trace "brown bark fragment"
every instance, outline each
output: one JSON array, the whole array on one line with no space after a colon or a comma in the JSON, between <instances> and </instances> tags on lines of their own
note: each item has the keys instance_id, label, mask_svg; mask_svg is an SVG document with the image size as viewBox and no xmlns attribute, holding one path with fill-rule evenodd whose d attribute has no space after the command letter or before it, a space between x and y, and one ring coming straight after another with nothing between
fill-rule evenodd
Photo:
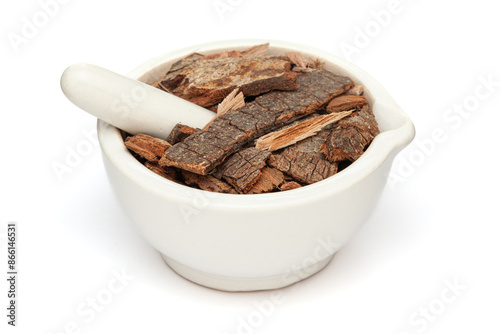
<instances>
[{"instance_id":1,"label":"brown bark fragment","mask_svg":"<svg viewBox=\"0 0 500 334\"><path fill-rule=\"evenodd\" d=\"M217 109L217 115L203 127L203 131L209 128L216 118L222 116L230 110L235 110L244 106L245 105L244 96L241 92L238 95L237 93L239 89L236 88L220 103Z\"/></svg>"},{"instance_id":2,"label":"brown bark fragment","mask_svg":"<svg viewBox=\"0 0 500 334\"><path fill-rule=\"evenodd\" d=\"M343 93L352 87L353 83L351 79L346 77L338 76L328 71L321 69L308 73L304 73L300 75L296 82L302 88L295 92L280 92L276 91L268 93L264 96L258 97L255 101L259 103L264 100L272 101L274 99L281 99L286 105L291 106L283 111L276 120L276 125L280 125L287 124L295 120L308 115L318 110L323 108L335 97Z\"/></svg>"},{"instance_id":3,"label":"brown bark fragment","mask_svg":"<svg viewBox=\"0 0 500 334\"><path fill-rule=\"evenodd\" d=\"M354 86L346 92L346 95L358 95L358 96L363 94L364 92L364 87L359 85L356 85Z\"/></svg>"},{"instance_id":4,"label":"brown bark fragment","mask_svg":"<svg viewBox=\"0 0 500 334\"><path fill-rule=\"evenodd\" d=\"M234 110L244 106L245 104L244 96L242 92L237 93L240 89L236 88L227 96L224 99L219 105L217 109L217 115L222 115L226 113L226 112L230 110Z\"/></svg>"},{"instance_id":5,"label":"brown bark fragment","mask_svg":"<svg viewBox=\"0 0 500 334\"><path fill-rule=\"evenodd\" d=\"M292 147L301 152L309 153L318 157L324 159L324 155L321 152L321 147L325 139L329 134L331 129L324 129L314 136L305 139L299 142L292 146Z\"/></svg>"},{"instance_id":6,"label":"brown bark fragment","mask_svg":"<svg viewBox=\"0 0 500 334\"><path fill-rule=\"evenodd\" d=\"M138 134L136 135L127 137L125 141L125 146L130 150L137 154L143 158L149 161L155 162L159 160L167 149L173 145L164 140L147 135L143 134Z\"/></svg>"},{"instance_id":7,"label":"brown bark fragment","mask_svg":"<svg viewBox=\"0 0 500 334\"><path fill-rule=\"evenodd\" d=\"M298 74L291 71L291 64L285 57L277 56L267 57L248 57L242 58L238 57L205 59L199 59L185 66L173 77L170 72L160 83L168 91L175 95L201 106L207 107L220 102L232 91L238 87L245 96L254 96L274 90L293 90L298 89L295 80Z\"/></svg>"},{"instance_id":8,"label":"brown bark fragment","mask_svg":"<svg viewBox=\"0 0 500 334\"><path fill-rule=\"evenodd\" d=\"M182 142L176 144L167 150L158 163L162 166L173 166L199 174L207 175L214 167L214 161L220 163L225 156L229 155L228 152L232 153L232 146L229 145L230 140L216 137L216 134L211 132L201 130L188 137ZM244 136L241 132L240 136Z\"/></svg>"},{"instance_id":9,"label":"brown bark fragment","mask_svg":"<svg viewBox=\"0 0 500 334\"><path fill-rule=\"evenodd\" d=\"M168 142L173 145L179 142L181 142L188 137L193 134L201 130L197 128L193 128L189 126L178 123L172 130L168 137L167 138L167 142Z\"/></svg>"},{"instance_id":10,"label":"brown bark fragment","mask_svg":"<svg viewBox=\"0 0 500 334\"><path fill-rule=\"evenodd\" d=\"M236 190L229 185L225 182L218 179L210 175L201 175L182 170L182 175L187 185L196 186L203 190L221 193L237 194Z\"/></svg>"},{"instance_id":11,"label":"brown bark fragment","mask_svg":"<svg viewBox=\"0 0 500 334\"><path fill-rule=\"evenodd\" d=\"M270 192L278 187L284 182L284 176L282 172L274 168L265 167L261 170L261 174L257 181L246 193L249 194L257 194Z\"/></svg>"},{"instance_id":12,"label":"brown bark fragment","mask_svg":"<svg viewBox=\"0 0 500 334\"><path fill-rule=\"evenodd\" d=\"M274 154L269 157L268 164L273 167L291 176L300 182L308 184L320 181L336 173L337 169L336 164L332 164L327 161L317 157L317 156L307 153L298 151L292 148L286 148L281 154Z\"/></svg>"},{"instance_id":13,"label":"brown bark fragment","mask_svg":"<svg viewBox=\"0 0 500 334\"><path fill-rule=\"evenodd\" d=\"M309 64L309 61L299 52L294 51L290 51L285 53L286 55L289 59L291 63L297 66L306 68Z\"/></svg>"},{"instance_id":14,"label":"brown bark fragment","mask_svg":"<svg viewBox=\"0 0 500 334\"><path fill-rule=\"evenodd\" d=\"M363 154L366 147L370 144L374 137L380 133L376 120L370 108L366 106L354 115L341 121L337 125L326 138L321 148L321 152L325 155L326 159L331 162L337 162L345 160L354 161L358 159Z\"/></svg>"},{"instance_id":15,"label":"brown bark fragment","mask_svg":"<svg viewBox=\"0 0 500 334\"><path fill-rule=\"evenodd\" d=\"M159 163L146 161L145 166L146 167L153 172L171 181L181 184L184 184L179 181L177 171L173 168L167 167L163 168L157 164Z\"/></svg>"},{"instance_id":16,"label":"brown bark fragment","mask_svg":"<svg viewBox=\"0 0 500 334\"><path fill-rule=\"evenodd\" d=\"M363 107L368 104L367 100L364 96L350 95L343 95L337 97L331 101L328 105L326 109L329 113L336 113L344 111Z\"/></svg>"},{"instance_id":17,"label":"brown bark fragment","mask_svg":"<svg viewBox=\"0 0 500 334\"><path fill-rule=\"evenodd\" d=\"M170 92L168 88L161 83L164 81L170 82L174 86L179 83L181 78L180 74L184 68L193 63L197 60L202 59L204 55L197 53L193 53L179 60L173 64L164 76L163 76L155 82L150 85L168 92Z\"/></svg>"},{"instance_id":18,"label":"brown bark fragment","mask_svg":"<svg viewBox=\"0 0 500 334\"><path fill-rule=\"evenodd\" d=\"M211 125L205 130L200 131L187 138L181 143L176 144L166 151L159 164L163 166L173 166L200 174L208 174L227 157L249 142L274 129L292 122L313 113L317 110L323 108L335 97L352 87L353 83L349 78L335 75L323 69L318 69L312 72L301 74L296 81L299 86L298 91L273 91L258 97L241 108L229 111L220 117L216 117Z\"/></svg>"},{"instance_id":19,"label":"brown bark fragment","mask_svg":"<svg viewBox=\"0 0 500 334\"><path fill-rule=\"evenodd\" d=\"M259 138L256 142L256 148L264 150L273 151L289 146L309 137L313 136L319 132L323 128L328 125L336 122L350 115L353 111L346 111L342 112L314 117L301 122L295 125L279 131L269 133Z\"/></svg>"},{"instance_id":20,"label":"brown bark fragment","mask_svg":"<svg viewBox=\"0 0 500 334\"><path fill-rule=\"evenodd\" d=\"M291 63L295 65L292 70L296 72L309 72L313 70L313 69L309 67L310 63L300 52L292 51L291 52L287 52L285 53L287 57L288 57Z\"/></svg>"},{"instance_id":21,"label":"brown bark fragment","mask_svg":"<svg viewBox=\"0 0 500 334\"><path fill-rule=\"evenodd\" d=\"M300 184L294 181L288 181L290 182L283 183L280 188L281 191L284 191L296 189L302 187Z\"/></svg>"},{"instance_id":22,"label":"brown bark fragment","mask_svg":"<svg viewBox=\"0 0 500 334\"><path fill-rule=\"evenodd\" d=\"M329 124L324 127L319 133L313 136L304 139L290 146L290 147L302 152L310 153L324 159L324 156L321 152L321 146L332 128L336 126L336 124ZM314 113L308 116L307 116L281 128L281 129L285 129L292 126L298 124L304 120L307 120L314 117L321 116L318 113Z\"/></svg>"},{"instance_id":23,"label":"brown bark fragment","mask_svg":"<svg viewBox=\"0 0 500 334\"><path fill-rule=\"evenodd\" d=\"M219 167L217 174L219 175L240 192L245 193L250 190L257 181L261 175L261 171L266 165L266 161L270 155L270 152L263 151L252 147L236 153L229 157L226 162Z\"/></svg>"}]
</instances>

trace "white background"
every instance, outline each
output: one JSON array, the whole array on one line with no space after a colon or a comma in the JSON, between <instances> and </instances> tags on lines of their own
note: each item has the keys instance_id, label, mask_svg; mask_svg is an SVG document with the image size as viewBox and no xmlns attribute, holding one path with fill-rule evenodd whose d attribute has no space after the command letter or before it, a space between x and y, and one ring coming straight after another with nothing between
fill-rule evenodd
<instances>
[{"instance_id":1,"label":"white background","mask_svg":"<svg viewBox=\"0 0 500 334\"><path fill-rule=\"evenodd\" d=\"M0 7L1 37L1 156L0 267L6 276L6 223L17 222L19 235L18 327L6 326L7 280L0 279L0 332L17 333L322 333L498 333L500 329L499 212L498 131L500 119L500 60L498 11L490 0L462 1L401 0L396 13L382 26L376 22L373 14L391 8L389 0L364 1L271 1L267 0L129 1L70 0L58 7L46 23L16 47L7 36L22 35L23 26L43 11L38 0L3 1ZM150 58L172 50L209 41L236 38L260 38L279 39L308 44L354 62L381 82L414 121L417 131L416 141L401 153L393 165L392 186L387 187L373 216L322 272L297 285L280 290L280 303L269 304L274 292L226 293L200 287L176 275L138 234L117 203L106 178L98 146L92 144L87 156L59 180L53 168L54 163L64 164L69 151L88 141L85 133L94 130L96 120L68 102L60 91L59 78L66 67L79 61L93 63L124 74ZM123 271L132 278L94 315L87 303L98 295L104 296L115 273ZM434 131L442 131L446 139L441 143L428 144ZM486 87L481 88L481 78L495 82L488 97ZM214 8L217 2L231 7L221 14ZM371 36L362 43L359 31L367 29ZM460 106L466 111L464 118L452 110ZM357 49L354 54L343 52L347 44ZM446 290L449 284L459 285L456 292ZM483 94L481 99L474 98L477 89ZM258 304L268 306L263 312Z\"/></svg>"}]
</instances>

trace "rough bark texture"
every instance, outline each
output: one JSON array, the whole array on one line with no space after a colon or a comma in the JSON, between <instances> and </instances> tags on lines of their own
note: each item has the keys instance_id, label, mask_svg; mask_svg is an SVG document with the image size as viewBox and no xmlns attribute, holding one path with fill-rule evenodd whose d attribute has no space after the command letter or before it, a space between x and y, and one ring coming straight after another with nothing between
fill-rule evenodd
<instances>
[{"instance_id":1,"label":"rough bark texture","mask_svg":"<svg viewBox=\"0 0 500 334\"><path fill-rule=\"evenodd\" d=\"M364 96L350 95L343 95L338 97L337 97L331 101L328 105L326 109L329 113L336 113L363 107L368 104L367 100Z\"/></svg>"},{"instance_id":2,"label":"rough bark texture","mask_svg":"<svg viewBox=\"0 0 500 334\"><path fill-rule=\"evenodd\" d=\"M158 165L158 163L152 162L147 161L145 164L146 167L153 172L169 180L177 183L182 184L179 179L177 171L173 168L168 167L164 168Z\"/></svg>"},{"instance_id":3,"label":"rough bark texture","mask_svg":"<svg viewBox=\"0 0 500 334\"><path fill-rule=\"evenodd\" d=\"M313 117L302 121L290 127L284 129L269 133L259 138L256 142L256 148L270 151L274 151L289 146L307 138L315 135L322 129L328 125L336 122L350 115L353 111L344 111L341 112Z\"/></svg>"},{"instance_id":4,"label":"rough bark texture","mask_svg":"<svg viewBox=\"0 0 500 334\"><path fill-rule=\"evenodd\" d=\"M250 194L254 194L267 193L272 191L281 185L284 181L284 176L282 172L274 168L264 167L261 171L261 175L251 188L245 193Z\"/></svg>"},{"instance_id":5,"label":"rough bark texture","mask_svg":"<svg viewBox=\"0 0 500 334\"><path fill-rule=\"evenodd\" d=\"M172 130L167 139L167 143L168 142L173 145L179 142L181 142L188 137L193 134L201 130L199 129L190 127L190 126L185 125L178 123Z\"/></svg>"},{"instance_id":6,"label":"rough bark texture","mask_svg":"<svg viewBox=\"0 0 500 334\"><path fill-rule=\"evenodd\" d=\"M174 166L200 174L207 175L227 157L252 140L274 129L308 115L324 107L334 98L352 87L353 83L349 78L335 75L322 69L318 69L312 72L303 73L297 78L298 90L294 91L273 91L258 97L253 101L248 103L243 107L236 110L231 110L216 119L206 130L198 132L185 139L182 143L178 143L167 150L160 161L161 166Z\"/></svg>"},{"instance_id":7,"label":"rough bark texture","mask_svg":"<svg viewBox=\"0 0 500 334\"><path fill-rule=\"evenodd\" d=\"M145 135L139 135L127 138L125 144L146 167L157 174L174 182L214 192L234 194L256 194L296 189L328 178L349 165L361 155L379 132L378 125L363 93L363 87L354 84L350 78L336 75L322 68L323 62L319 59L312 60L297 52L287 52L285 56L266 56L269 44L262 44L243 50L226 51L206 56L194 53L174 63L166 74L151 85L214 111L218 114L200 130L178 123L165 141Z\"/></svg>"},{"instance_id":8,"label":"rough bark texture","mask_svg":"<svg viewBox=\"0 0 500 334\"><path fill-rule=\"evenodd\" d=\"M155 82L150 85L163 90L169 92L167 87L163 86L162 82L165 81L169 82L171 85L175 85L179 83L181 78L180 74L184 68L190 65L196 61L203 58L204 55L197 53L193 53L179 60L172 65L165 75ZM176 78L179 80L176 84L174 78Z\"/></svg>"},{"instance_id":9,"label":"rough bark texture","mask_svg":"<svg viewBox=\"0 0 500 334\"><path fill-rule=\"evenodd\" d=\"M266 159L270 156L270 152L263 151L252 147L235 153L222 165L218 169L217 173L230 184L237 189L238 192L247 193L255 184L261 175L261 171L266 165Z\"/></svg>"},{"instance_id":10,"label":"rough bark texture","mask_svg":"<svg viewBox=\"0 0 500 334\"><path fill-rule=\"evenodd\" d=\"M198 59L184 66L180 71L176 69L175 75L170 72L160 81L161 87L179 97L204 107L208 107L220 102L232 91L237 87L246 96L254 96L274 90L295 90L298 86L294 83L298 73L291 71L291 65L287 58L279 56L272 56L268 57L238 57L203 59Z\"/></svg>"},{"instance_id":11,"label":"rough bark texture","mask_svg":"<svg viewBox=\"0 0 500 334\"><path fill-rule=\"evenodd\" d=\"M285 191L290 190L297 189L303 186L300 185L300 184L294 181L289 181L284 183L283 183L280 188L281 191Z\"/></svg>"},{"instance_id":12,"label":"rough bark texture","mask_svg":"<svg viewBox=\"0 0 500 334\"><path fill-rule=\"evenodd\" d=\"M244 106L245 105L244 96L240 91L238 95L239 88L235 88L229 95L227 95L224 99L217 107L217 115L203 127L203 130L207 130L210 126L215 120L217 118L225 114L230 110L235 110Z\"/></svg>"},{"instance_id":13,"label":"rough bark texture","mask_svg":"<svg viewBox=\"0 0 500 334\"><path fill-rule=\"evenodd\" d=\"M201 175L182 170L182 175L186 184L193 186L197 186L203 190L221 193L237 194L236 190L226 183L210 175Z\"/></svg>"},{"instance_id":14,"label":"rough bark texture","mask_svg":"<svg viewBox=\"0 0 500 334\"><path fill-rule=\"evenodd\" d=\"M376 135L380 133L376 120L370 108L365 105L357 114L345 119L339 121L337 125L326 138L320 150L330 162L337 162L345 160L354 161L360 157Z\"/></svg>"},{"instance_id":15,"label":"rough bark texture","mask_svg":"<svg viewBox=\"0 0 500 334\"><path fill-rule=\"evenodd\" d=\"M157 162L163 155L167 148L171 147L172 145L166 141L158 138L152 137L148 135L142 134L138 134L133 136L126 138L125 142L125 146L130 150L147 160L153 162Z\"/></svg>"},{"instance_id":16,"label":"rough bark texture","mask_svg":"<svg viewBox=\"0 0 500 334\"><path fill-rule=\"evenodd\" d=\"M292 146L294 148L298 151L308 153L316 156L320 158L324 159L324 155L321 151L321 147L323 143L328 135L332 129L321 130L317 135L307 138L299 142Z\"/></svg>"},{"instance_id":17,"label":"rough bark texture","mask_svg":"<svg viewBox=\"0 0 500 334\"><path fill-rule=\"evenodd\" d=\"M317 156L307 153L298 151L292 148L286 148L281 154L274 154L269 157L268 164L273 167L291 176L300 182L308 184L320 181L336 173L337 169L336 164L332 164L327 161L317 157Z\"/></svg>"}]
</instances>

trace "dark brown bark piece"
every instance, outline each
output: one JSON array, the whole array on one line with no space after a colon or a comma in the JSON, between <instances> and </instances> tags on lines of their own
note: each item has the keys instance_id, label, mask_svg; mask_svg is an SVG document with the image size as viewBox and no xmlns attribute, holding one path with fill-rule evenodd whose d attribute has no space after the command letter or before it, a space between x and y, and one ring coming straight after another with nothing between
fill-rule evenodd
<instances>
[{"instance_id":1,"label":"dark brown bark piece","mask_svg":"<svg viewBox=\"0 0 500 334\"><path fill-rule=\"evenodd\" d=\"M177 172L174 168L168 167L162 168L164 167L159 166L158 163L146 161L145 163L145 167L146 167L153 172L171 181L181 184L183 184L183 183L179 181Z\"/></svg>"},{"instance_id":2,"label":"dark brown bark piece","mask_svg":"<svg viewBox=\"0 0 500 334\"><path fill-rule=\"evenodd\" d=\"M294 181L289 181L287 182L282 184L280 188L281 191L284 191L296 189L302 187L300 184Z\"/></svg>"},{"instance_id":3,"label":"dark brown bark piece","mask_svg":"<svg viewBox=\"0 0 500 334\"><path fill-rule=\"evenodd\" d=\"M215 119L206 130L199 131L167 150L160 161L160 165L167 166L173 166L200 174L208 174L227 157L249 142L274 129L292 122L313 113L317 110L323 108L335 97L343 93L353 85L352 80L346 77L339 76L322 69L316 69L315 71L301 74L296 81L299 86L298 91L273 91L258 97L253 101L238 109L229 111L223 115Z\"/></svg>"},{"instance_id":4,"label":"dark brown bark piece","mask_svg":"<svg viewBox=\"0 0 500 334\"><path fill-rule=\"evenodd\" d=\"M323 159L324 159L324 155L321 151L321 147L323 143L328 135L332 129L321 130L317 135L307 138L299 142L292 146L294 148L298 151L311 154Z\"/></svg>"},{"instance_id":5,"label":"dark brown bark piece","mask_svg":"<svg viewBox=\"0 0 500 334\"><path fill-rule=\"evenodd\" d=\"M367 100L364 96L350 95L343 95L335 98L329 103L326 109L329 113L335 113L354 109L363 107L368 104Z\"/></svg>"},{"instance_id":6,"label":"dark brown bark piece","mask_svg":"<svg viewBox=\"0 0 500 334\"><path fill-rule=\"evenodd\" d=\"M229 185L225 182L218 179L210 175L201 175L190 172L183 170L182 174L186 184L193 186L197 186L203 190L221 193L237 194L236 190Z\"/></svg>"},{"instance_id":7,"label":"dark brown bark piece","mask_svg":"<svg viewBox=\"0 0 500 334\"><path fill-rule=\"evenodd\" d=\"M138 134L133 136L126 138L125 142L125 146L130 150L137 154L143 158L149 161L156 162L162 157L164 153L168 148L172 146L171 144L164 140L147 135L143 134Z\"/></svg>"},{"instance_id":8,"label":"dark brown bark piece","mask_svg":"<svg viewBox=\"0 0 500 334\"><path fill-rule=\"evenodd\" d=\"M176 124L167 138L167 142L168 142L173 145L179 142L181 142L188 137L193 134L201 130L197 128L193 128L189 126L179 123L177 124Z\"/></svg>"},{"instance_id":9,"label":"dark brown bark piece","mask_svg":"<svg viewBox=\"0 0 500 334\"><path fill-rule=\"evenodd\" d=\"M360 157L376 135L380 133L376 120L370 108L366 106L350 117L339 121L337 125L326 138L321 148L321 152L325 155L326 159L331 162L337 162L345 160L354 161Z\"/></svg>"},{"instance_id":10,"label":"dark brown bark piece","mask_svg":"<svg viewBox=\"0 0 500 334\"><path fill-rule=\"evenodd\" d=\"M161 82L161 86L173 94L184 99L204 107L208 107L220 102L232 91L237 87L246 96L254 96L274 90L293 90L298 89L295 80L298 74L291 71L291 64L285 57L277 56L267 57L238 57L203 59L199 59L185 66L173 77L170 72Z\"/></svg>"},{"instance_id":11,"label":"dark brown bark piece","mask_svg":"<svg viewBox=\"0 0 500 334\"><path fill-rule=\"evenodd\" d=\"M266 193L270 192L280 186L284 181L284 176L282 172L274 168L265 167L261 170L261 174L257 181L246 193L249 194L255 194Z\"/></svg>"},{"instance_id":12,"label":"dark brown bark piece","mask_svg":"<svg viewBox=\"0 0 500 334\"><path fill-rule=\"evenodd\" d=\"M214 122L216 118L222 116L230 110L234 110L243 107L245 104L244 95L240 91L238 94L239 88L233 90L230 94L227 95L224 99L217 107L216 111L217 115L202 128L204 130L208 129L213 122Z\"/></svg>"},{"instance_id":13,"label":"dark brown bark piece","mask_svg":"<svg viewBox=\"0 0 500 334\"><path fill-rule=\"evenodd\" d=\"M273 167L291 176L301 183L311 184L320 181L335 174L337 170L336 164L332 164L327 161L317 157L317 156L307 153L298 151L292 148L286 148L282 153L271 155L268 160L268 164Z\"/></svg>"},{"instance_id":14,"label":"dark brown bark piece","mask_svg":"<svg viewBox=\"0 0 500 334\"><path fill-rule=\"evenodd\" d=\"M219 168L217 172L218 174L241 193L245 193L251 189L261 175L261 171L266 165L266 159L270 156L270 152L264 151L251 147L235 153L226 160Z\"/></svg>"}]
</instances>

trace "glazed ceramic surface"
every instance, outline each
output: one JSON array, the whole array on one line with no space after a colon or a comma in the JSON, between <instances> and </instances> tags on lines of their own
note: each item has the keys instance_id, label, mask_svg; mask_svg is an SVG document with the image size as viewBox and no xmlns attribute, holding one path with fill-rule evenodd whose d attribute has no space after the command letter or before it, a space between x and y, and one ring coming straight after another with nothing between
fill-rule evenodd
<instances>
[{"instance_id":1,"label":"glazed ceramic surface","mask_svg":"<svg viewBox=\"0 0 500 334\"><path fill-rule=\"evenodd\" d=\"M282 41L236 40L210 43L172 52L149 61L128 75L143 82L151 82L162 76L172 63L193 52L209 53L246 48L253 45L270 42L270 54L282 54L286 51L298 51L312 58L319 58L325 62L325 68L337 74L348 76L365 88L365 93L376 117L381 131L364 154L348 168L325 180L294 190L275 193L252 195L219 194L186 187L167 180L151 172L135 159L124 146L121 131L102 121L98 121L98 132L105 166L111 185L123 208L148 242L161 253L168 264L179 274L196 283L221 290L242 291L280 288L308 277L327 265L336 251L345 245L374 209L387 180L393 159L400 150L410 143L414 136L413 124L391 97L372 77L356 66L322 51L306 46Z\"/></svg>"}]
</instances>

